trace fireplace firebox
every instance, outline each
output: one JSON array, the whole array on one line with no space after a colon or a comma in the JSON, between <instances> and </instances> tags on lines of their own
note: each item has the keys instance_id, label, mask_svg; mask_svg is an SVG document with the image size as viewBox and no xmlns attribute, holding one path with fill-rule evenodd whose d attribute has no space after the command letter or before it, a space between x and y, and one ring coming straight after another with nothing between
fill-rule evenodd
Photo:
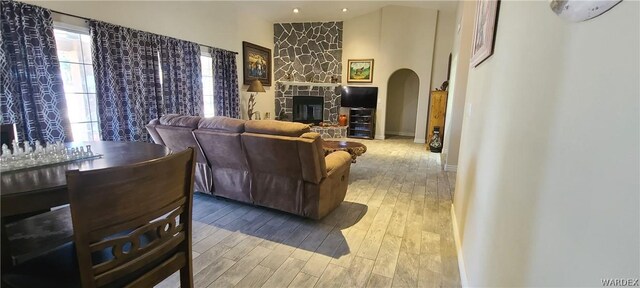
<instances>
[{"instance_id":1,"label":"fireplace firebox","mask_svg":"<svg viewBox=\"0 0 640 288\"><path fill-rule=\"evenodd\" d=\"M324 99L323 97L309 96L293 96L293 121L297 122L318 124L323 121L323 109Z\"/></svg>"}]
</instances>

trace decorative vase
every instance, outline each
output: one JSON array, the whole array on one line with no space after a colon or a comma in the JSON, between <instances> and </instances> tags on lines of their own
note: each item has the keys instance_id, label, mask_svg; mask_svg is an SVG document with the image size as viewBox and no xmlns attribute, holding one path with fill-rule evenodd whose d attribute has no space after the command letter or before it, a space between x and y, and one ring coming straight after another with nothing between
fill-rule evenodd
<instances>
[{"instance_id":1,"label":"decorative vase","mask_svg":"<svg viewBox=\"0 0 640 288\"><path fill-rule=\"evenodd\" d=\"M440 138L440 127L434 127L433 135L430 140L429 143L430 151L436 153L440 153L442 150L442 142Z\"/></svg>"},{"instance_id":2,"label":"decorative vase","mask_svg":"<svg viewBox=\"0 0 640 288\"><path fill-rule=\"evenodd\" d=\"M347 126L347 116L345 114L341 114L339 117L339 122L340 126Z\"/></svg>"}]
</instances>

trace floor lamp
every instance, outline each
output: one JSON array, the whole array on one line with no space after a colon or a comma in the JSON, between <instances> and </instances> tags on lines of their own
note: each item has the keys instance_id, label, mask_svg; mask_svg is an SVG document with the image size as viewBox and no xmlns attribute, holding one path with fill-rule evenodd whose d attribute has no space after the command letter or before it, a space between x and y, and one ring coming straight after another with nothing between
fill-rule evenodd
<instances>
[{"instance_id":1,"label":"floor lamp","mask_svg":"<svg viewBox=\"0 0 640 288\"><path fill-rule=\"evenodd\" d=\"M255 92L255 94L250 94L250 96L248 102L248 109L247 111L249 120L253 120L252 119L254 113L259 113L258 111L254 112L253 110L255 106L255 95L256 97L259 92L266 92L260 80L256 79L251 82L251 83L248 89L247 88L247 92Z\"/></svg>"}]
</instances>

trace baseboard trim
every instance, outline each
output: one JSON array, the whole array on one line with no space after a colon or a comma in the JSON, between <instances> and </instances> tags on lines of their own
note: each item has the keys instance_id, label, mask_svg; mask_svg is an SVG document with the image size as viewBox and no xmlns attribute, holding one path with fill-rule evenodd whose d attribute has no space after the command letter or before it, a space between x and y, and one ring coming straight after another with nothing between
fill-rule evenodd
<instances>
[{"instance_id":1,"label":"baseboard trim","mask_svg":"<svg viewBox=\"0 0 640 288\"><path fill-rule=\"evenodd\" d=\"M447 171L456 172L457 170L457 165L455 165L445 164L444 166L444 170Z\"/></svg>"},{"instance_id":2,"label":"baseboard trim","mask_svg":"<svg viewBox=\"0 0 640 288\"><path fill-rule=\"evenodd\" d=\"M402 136L406 136L415 137L415 133L411 132L407 132L393 131L385 131L385 134L390 135Z\"/></svg>"},{"instance_id":3,"label":"baseboard trim","mask_svg":"<svg viewBox=\"0 0 640 288\"><path fill-rule=\"evenodd\" d=\"M451 212L453 231L459 267L459 271L461 284L462 287L469 287L466 271L463 258L461 242L459 236L460 235L457 223L454 206L452 203L451 208Z\"/></svg>"},{"instance_id":4,"label":"baseboard trim","mask_svg":"<svg viewBox=\"0 0 640 288\"><path fill-rule=\"evenodd\" d=\"M426 140L422 139L414 138L414 143L425 144L426 142Z\"/></svg>"}]
</instances>

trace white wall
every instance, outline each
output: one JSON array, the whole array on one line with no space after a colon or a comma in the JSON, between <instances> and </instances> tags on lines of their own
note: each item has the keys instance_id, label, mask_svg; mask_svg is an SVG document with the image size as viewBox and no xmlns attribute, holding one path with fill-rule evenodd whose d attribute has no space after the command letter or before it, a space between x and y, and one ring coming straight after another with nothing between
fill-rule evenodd
<instances>
[{"instance_id":1,"label":"white wall","mask_svg":"<svg viewBox=\"0 0 640 288\"><path fill-rule=\"evenodd\" d=\"M469 73L454 203L454 208L469 286L601 286L600 278L638 278L640 269L640 192L640 107L640 52L640 2L624 1L600 17L581 23L567 23L552 12L547 1L533 2L501 1L500 13L494 55Z\"/></svg>"},{"instance_id":2,"label":"white wall","mask_svg":"<svg viewBox=\"0 0 640 288\"><path fill-rule=\"evenodd\" d=\"M26 0L32 4L58 11L103 21L127 27L173 37L215 47L239 52L237 58L239 84L241 88L242 115L246 119L246 103L249 94L246 90L248 86L242 85L242 41L246 41L273 49L273 28L272 24L246 14L240 10L231 2L218 2L192 1L188 2L152 1L44 1ZM275 82L273 87L265 87L267 93L261 93L257 98L256 110L262 113L270 111L273 116L275 108L274 97Z\"/></svg>"},{"instance_id":3,"label":"white wall","mask_svg":"<svg viewBox=\"0 0 640 288\"><path fill-rule=\"evenodd\" d=\"M420 78L419 97L416 116L415 142L424 143L426 138L427 110L432 82L440 83L446 79L446 73L449 51L445 42L451 47L453 40L453 35L448 35L446 31L451 29L443 29L438 40L443 42L442 46L438 46L438 66L433 68L437 72L438 78L432 78L432 66L434 62L434 55L437 25L453 25L451 19L454 13L444 13L442 18L438 18L438 11L434 10L411 7L395 6L388 6L368 14L344 21L343 48L343 75L347 75L347 68L346 64L348 59L369 58L375 58L374 68L373 83L360 85L370 85L379 87L376 123L376 138L383 139L385 130L388 81L390 76L396 71L404 68L413 70Z\"/></svg>"},{"instance_id":4,"label":"white wall","mask_svg":"<svg viewBox=\"0 0 640 288\"><path fill-rule=\"evenodd\" d=\"M450 83L449 84L444 139L443 143L442 160L445 170L456 170L457 168L464 110L466 92L472 41L476 3L473 1L461 1L459 5L455 22L455 35L452 55Z\"/></svg>"},{"instance_id":5,"label":"white wall","mask_svg":"<svg viewBox=\"0 0 640 288\"><path fill-rule=\"evenodd\" d=\"M417 103L418 105L419 81L418 76L412 71L407 69L401 69L392 74L388 83L385 134L388 135L415 136L416 117Z\"/></svg>"},{"instance_id":6,"label":"white wall","mask_svg":"<svg viewBox=\"0 0 640 288\"><path fill-rule=\"evenodd\" d=\"M447 80L447 72L449 56L453 52L454 39L456 35L456 11L439 10L438 14L435 43L432 69L431 86L432 90L439 88L444 81ZM460 3L467 2L465 1L461 1Z\"/></svg>"}]
</instances>

